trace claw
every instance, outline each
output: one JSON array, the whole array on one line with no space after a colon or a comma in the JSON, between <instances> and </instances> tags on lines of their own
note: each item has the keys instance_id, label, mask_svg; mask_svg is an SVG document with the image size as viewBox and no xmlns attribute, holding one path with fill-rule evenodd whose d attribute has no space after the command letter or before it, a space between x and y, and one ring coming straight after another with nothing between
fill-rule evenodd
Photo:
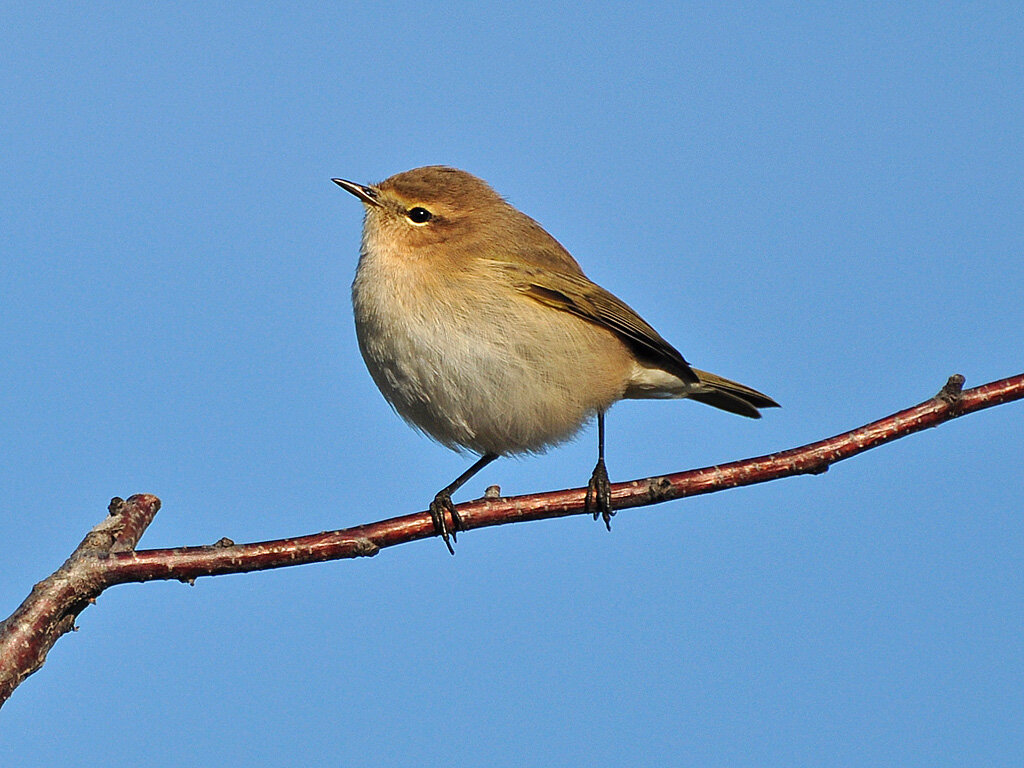
<instances>
[{"instance_id":1,"label":"claw","mask_svg":"<svg viewBox=\"0 0 1024 768\"><path fill-rule=\"evenodd\" d=\"M482 456L467 470L449 485L436 494L429 507L435 533L442 538L450 554L455 555L453 545L456 540L457 531L465 530L463 522L452 502L451 495L482 469L499 457L496 453L487 453ZM444 512L451 514L452 525L449 530Z\"/></svg>"},{"instance_id":2,"label":"claw","mask_svg":"<svg viewBox=\"0 0 1024 768\"><path fill-rule=\"evenodd\" d=\"M615 512L611 507L611 486L603 458L599 458L589 482L585 498L584 512L593 514L595 521L601 516L605 523L606 527L610 532L610 521Z\"/></svg>"},{"instance_id":3,"label":"claw","mask_svg":"<svg viewBox=\"0 0 1024 768\"><path fill-rule=\"evenodd\" d=\"M452 502L450 492L443 490L437 494L430 504L429 509L434 527L435 533L441 537L450 554L454 555L453 543L457 542L457 531L462 529L462 522ZM449 513L453 521L450 530L447 524L445 512Z\"/></svg>"}]
</instances>

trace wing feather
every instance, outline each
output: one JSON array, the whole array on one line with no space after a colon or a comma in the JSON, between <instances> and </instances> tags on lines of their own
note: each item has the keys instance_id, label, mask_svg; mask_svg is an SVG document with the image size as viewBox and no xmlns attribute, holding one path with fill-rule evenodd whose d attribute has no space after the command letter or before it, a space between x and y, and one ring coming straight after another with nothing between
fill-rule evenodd
<instances>
[{"instance_id":1,"label":"wing feather","mask_svg":"<svg viewBox=\"0 0 1024 768\"><path fill-rule=\"evenodd\" d=\"M617 335L641 357L679 377L682 381L697 384L700 380L680 353L624 302L580 274L573 274L506 262L494 262L507 275L516 289L525 295L547 306L570 313L611 331Z\"/></svg>"}]
</instances>

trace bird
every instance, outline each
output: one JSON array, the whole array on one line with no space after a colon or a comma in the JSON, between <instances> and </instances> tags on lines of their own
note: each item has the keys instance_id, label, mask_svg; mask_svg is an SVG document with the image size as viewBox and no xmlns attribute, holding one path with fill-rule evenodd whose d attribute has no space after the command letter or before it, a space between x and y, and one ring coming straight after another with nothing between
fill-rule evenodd
<instances>
[{"instance_id":1,"label":"bird","mask_svg":"<svg viewBox=\"0 0 1024 768\"><path fill-rule=\"evenodd\" d=\"M748 418L760 418L760 409L778 407L778 402L758 390L691 366L679 351L623 301L588 279L574 257L541 225L501 197L487 182L465 171L439 164L401 172L373 185L337 178L331 180L363 202L364 212L360 252L351 292L358 346L371 377L387 401L406 422L447 448L480 456L470 467L436 494L429 507L434 529L451 553L462 522L451 495L498 457L542 453L573 438L593 418L598 422L598 459L586 489L584 510L611 527L611 488L604 459L605 415L612 404L623 399L689 399Z\"/></svg>"}]
</instances>

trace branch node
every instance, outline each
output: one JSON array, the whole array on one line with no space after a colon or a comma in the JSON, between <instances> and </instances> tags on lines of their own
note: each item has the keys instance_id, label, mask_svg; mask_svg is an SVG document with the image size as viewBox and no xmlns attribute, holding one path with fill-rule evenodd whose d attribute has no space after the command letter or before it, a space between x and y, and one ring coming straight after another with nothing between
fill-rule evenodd
<instances>
[{"instance_id":1,"label":"branch node","mask_svg":"<svg viewBox=\"0 0 1024 768\"><path fill-rule=\"evenodd\" d=\"M672 482L663 476L662 477L652 478L647 482L646 497L653 503L658 503L666 499L672 488Z\"/></svg>"},{"instance_id":2,"label":"branch node","mask_svg":"<svg viewBox=\"0 0 1024 768\"><path fill-rule=\"evenodd\" d=\"M965 382L965 377L960 374L955 374L950 376L946 383L934 398L940 400L954 407L958 405L962 398L963 385Z\"/></svg>"},{"instance_id":3,"label":"branch node","mask_svg":"<svg viewBox=\"0 0 1024 768\"><path fill-rule=\"evenodd\" d=\"M231 539L227 537L223 537L212 545L215 548L227 548L235 546L235 542Z\"/></svg>"},{"instance_id":4,"label":"branch node","mask_svg":"<svg viewBox=\"0 0 1024 768\"><path fill-rule=\"evenodd\" d=\"M353 551L356 557L371 557L376 555L380 549L378 545L368 538L363 537L353 541Z\"/></svg>"}]
</instances>

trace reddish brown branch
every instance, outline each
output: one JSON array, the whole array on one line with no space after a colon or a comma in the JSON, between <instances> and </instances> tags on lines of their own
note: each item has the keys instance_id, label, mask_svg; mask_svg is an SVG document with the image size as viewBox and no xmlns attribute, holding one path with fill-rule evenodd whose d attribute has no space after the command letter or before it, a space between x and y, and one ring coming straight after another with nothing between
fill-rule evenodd
<instances>
[{"instance_id":1,"label":"reddish brown branch","mask_svg":"<svg viewBox=\"0 0 1024 768\"><path fill-rule=\"evenodd\" d=\"M44 663L47 653L61 635L73 629L76 616L111 583L104 568L111 553L133 549L159 509L161 501L152 495L135 495L127 501L117 498L110 501L108 516L90 531L66 562L52 575L35 585L29 596L15 612L0 624L0 705L7 700L14 688Z\"/></svg>"},{"instance_id":2,"label":"reddish brown branch","mask_svg":"<svg viewBox=\"0 0 1024 768\"><path fill-rule=\"evenodd\" d=\"M0 705L22 680L41 666L49 649L62 634L72 629L76 616L106 588L119 583L174 579L189 582L200 576L252 571L375 554L382 548L435 535L429 514L421 512L343 530L274 541L237 545L226 538L211 546L135 551L134 547L159 508L158 498L140 495L111 502L110 517L96 527L58 571L37 585L19 609L0 625ZM798 448L717 466L617 484L611 490L616 509L647 505L795 475L824 472L832 464L888 442L969 413L1024 398L1023 374L962 392L963 376L953 376L936 396L923 403L851 431ZM583 513L584 489L575 489L508 498L484 498L457 507L465 529L565 516Z\"/></svg>"}]
</instances>

